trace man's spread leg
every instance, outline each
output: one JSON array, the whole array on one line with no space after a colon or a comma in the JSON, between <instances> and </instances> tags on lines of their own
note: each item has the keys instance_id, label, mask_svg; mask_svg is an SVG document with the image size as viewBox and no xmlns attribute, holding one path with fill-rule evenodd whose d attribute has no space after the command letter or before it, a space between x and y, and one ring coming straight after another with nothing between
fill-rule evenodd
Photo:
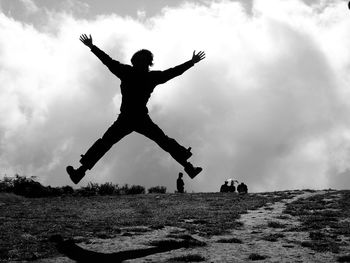
<instances>
[{"instance_id":1,"label":"man's spread leg","mask_svg":"<svg viewBox=\"0 0 350 263\"><path fill-rule=\"evenodd\" d=\"M135 130L140 133L152 140L156 142L162 149L166 151L180 164L185 168L185 172L188 173L191 178L194 178L203 169L199 167L193 167L193 165L187 161L192 155L191 150L191 146L187 149L179 144L177 141L165 135L163 131L155 124L153 122L148 115L145 115L143 119L139 123Z\"/></svg>"},{"instance_id":2,"label":"man's spread leg","mask_svg":"<svg viewBox=\"0 0 350 263\"><path fill-rule=\"evenodd\" d=\"M78 169L74 169L71 165L66 168L67 172L74 183L76 184L84 177L87 170L91 170L94 166L114 144L128 134L132 132L132 130L129 126L125 119L119 116L119 117L105 133L102 138L98 139L88 150L84 155L81 155L80 163L82 164Z\"/></svg>"}]
</instances>

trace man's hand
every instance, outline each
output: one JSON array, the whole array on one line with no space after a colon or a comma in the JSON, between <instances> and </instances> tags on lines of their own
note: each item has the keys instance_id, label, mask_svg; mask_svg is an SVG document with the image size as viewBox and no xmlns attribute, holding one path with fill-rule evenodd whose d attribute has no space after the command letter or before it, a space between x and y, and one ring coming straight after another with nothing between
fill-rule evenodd
<instances>
[{"instance_id":1,"label":"man's hand","mask_svg":"<svg viewBox=\"0 0 350 263\"><path fill-rule=\"evenodd\" d=\"M93 46L91 34L90 36L89 34L89 38L86 34L82 34L80 37L80 41L82 42L87 46L91 48Z\"/></svg>"},{"instance_id":2,"label":"man's hand","mask_svg":"<svg viewBox=\"0 0 350 263\"><path fill-rule=\"evenodd\" d=\"M200 61L205 58L205 54L204 51L201 51L196 54L195 55L195 51L193 51L192 61L194 64L199 62Z\"/></svg>"}]
</instances>

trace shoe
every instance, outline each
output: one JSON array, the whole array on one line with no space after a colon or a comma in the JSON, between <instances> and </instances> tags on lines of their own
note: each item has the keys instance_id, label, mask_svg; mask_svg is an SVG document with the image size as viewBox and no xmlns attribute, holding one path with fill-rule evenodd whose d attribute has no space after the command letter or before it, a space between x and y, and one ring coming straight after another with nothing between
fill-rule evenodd
<instances>
[{"instance_id":1,"label":"shoe","mask_svg":"<svg viewBox=\"0 0 350 263\"><path fill-rule=\"evenodd\" d=\"M188 164L185 168L186 169L184 169L187 174L188 174L191 179L192 179L197 175L203 170L201 167L193 167L193 165L189 163Z\"/></svg>"},{"instance_id":2,"label":"shoe","mask_svg":"<svg viewBox=\"0 0 350 263\"><path fill-rule=\"evenodd\" d=\"M67 166L66 169L66 170L69 175L71 180L76 184L78 184L83 177L85 176L85 172L82 168L82 167L75 169L71 166Z\"/></svg>"}]
</instances>

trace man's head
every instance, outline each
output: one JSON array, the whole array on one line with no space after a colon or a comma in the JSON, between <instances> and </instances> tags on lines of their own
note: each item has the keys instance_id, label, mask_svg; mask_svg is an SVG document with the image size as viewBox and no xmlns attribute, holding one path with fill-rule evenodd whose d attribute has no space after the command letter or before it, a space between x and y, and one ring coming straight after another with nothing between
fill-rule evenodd
<instances>
[{"instance_id":1,"label":"man's head","mask_svg":"<svg viewBox=\"0 0 350 263\"><path fill-rule=\"evenodd\" d=\"M183 173L180 172L179 174L179 178L182 178L183 177Z\"/></svg>"},{"instance_id":2,"label":"man's head","mask_svg":"<svg viewBox=\"0 0 350 263\"><path fill-rule=\"evenodd\" d=\"M132 56L131 61L132 65L136 68L145 69L149 70L149 67L153 65L153 55L151 51L144 49L142 49L138 51Z\"/></svg>"}]
</instances>

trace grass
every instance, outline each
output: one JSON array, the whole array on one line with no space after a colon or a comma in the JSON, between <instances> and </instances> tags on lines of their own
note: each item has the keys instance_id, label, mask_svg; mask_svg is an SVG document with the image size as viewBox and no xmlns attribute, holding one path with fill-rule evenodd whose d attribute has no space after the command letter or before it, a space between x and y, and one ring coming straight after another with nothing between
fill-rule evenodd
<instances>
[{"instance_id":1,"label":"grass","mask_svg":"<svg viewBox=\"0 0 350 263\"><path fill-rule=\"evenodd\" d=\"M253 253L249 255L248 259L253 261L262 260L266 259L268 257L266 256L255 253Z\"/></svg>"},{"instance_id":2,"label":"grass","mask_svg":"<svg viewBox=\"0 0 350 263\"><path fill-rule=\"evenodd\" d=\"M190 254L186 255L178 257L174 257L169 260L171 262L201 262L206 260L203 256L196 254Z\"/></svg>"},{"instance_id":3,"label":"grass","mask_svg":"<svg viewBox=\"0 0 350 263\"><path fill-rule=\"evenodd\" d=\"M270 234L263 237L263 241L264 240L272 242L277 242L279 238L282 238L286 236L282 233L273 233L275 234Z\"/></svg>"},{"instance_id":4,"label":"grass","mask_svg":"<svg viewBox=\"0 0 350 263\"><path fill-rule=\"evenodd\" d=\"M242 240L232 237L234 238L226 238L217 240L217 243L234 243L241 244L243 243Z\"/></svg>"},{"instance_id":5,"label":"grass","mask_svg":"<svg viewBox=\"0 0 350 263\"><path fill-rule=\"evenodd\" d=\"M300 246L307 247L318 252L329 252L338 253L341 249L342 246L349 246L349 244L343 242L340 236L350 237L350 223L348 219L350 218L350 191L327 192L324 194L316 195L306 199L300 199L287 205L284 213L298 217L301 222L301 226L293 230L296 231L305 231L309 233L309 240L302 241Z\"/></svg>"},{"instance_id":6,"label":"grass","mask_svg":"<svg viewBox=\"0 0 350 263\"><path fill-rule=\"evenodd\" d=\"M267 226L271 228L284 228L287 227L283 224L279 222L275 221L271 221L269 222L268 222Z\"/></svg>"},{"instance_id":7,"label":"grass","mask_svg":"<svg viewBox=\"0 0 350 263\"><path fill-rule=\"evenodd\" d=\"M26 198L0 193L0 213L1 217L0 226L1 237L0 242L0 260L28 260L53 256L58 254L53 244L48 241L51 236L57 234L61 235L65 238L73 238L78 237L87 239L99 236L109 238L119 235L121 227L136 227L145 226L155 229L161 228L166 225L180 227L186 229L191 233L196 233L204 236L208 236L226 233L230 229L241 226L236 220L248 210L256 209L264 205L281 199L284 195L267 194L263 197L255 194L243 195L233 195L217 193L205 193L178 195L174 194L155 195L149 194L130 196L93 196L89 197L71 196L40 198Z\"/></svg>"},{"instance_id":8,"label":"grass","mask_svg":"<svg viewBox=\"0 0 350 263\"><path fill-rule=\"evenodd\" d=\"M338 257L337 262L350 262L350 255L346 255Z\"/></svg>"},{"instance_id":9,"label":"grass","mask_svg":"<svg viewBox=\"0 0 350 263\"><path fill-rule=\"evenodd\" d=\"M147 231L146 227L152 229L160 229L165 226L173 226L186 229L187 233L208 236L227 234L230 229L241 227L241 223L236 221L243 213L292 196L297 192L284 192L280 192L239 195L216 193L202 193L178 195L174 194L165 194L157 195L151 194L83 197L84 196L70 196L39 198L27 198L5 193L0 193L0 261L6 262L13 260L30 260L58 256L57 250L49 240L51 236L59 234L65 238L85 240L98 237L103 238L111 238L123 234L122 228L127 228L131 234ZM340 234L350 237L350 230L349 221L344 220L350 217L350 191L337 191L338 196L333 192L288 204L285 213L298 216L303 224L294 230L310 231L310 240L306 240L302 245L316 250L320 248L330 251L337 251L326 244L335 243L339 248L343 245L339 238ZM283 236L267 236L272 241ZM171 238L176 238L176 234L182 235L175 232ZM318 239L323 242L316 243Z\"/></svg>"}]
</instances>

